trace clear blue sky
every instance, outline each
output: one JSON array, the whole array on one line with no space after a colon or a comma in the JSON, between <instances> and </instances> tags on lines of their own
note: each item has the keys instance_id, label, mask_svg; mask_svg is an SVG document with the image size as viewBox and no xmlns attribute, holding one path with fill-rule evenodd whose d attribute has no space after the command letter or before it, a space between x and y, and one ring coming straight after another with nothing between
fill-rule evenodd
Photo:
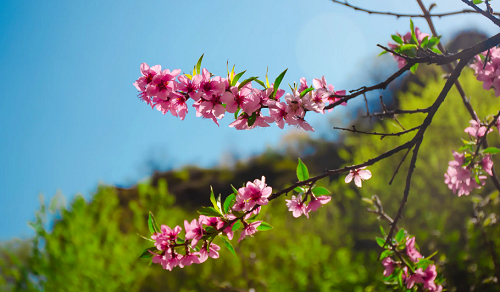
<instances>
[{"instance_id":1,"label":"clear blue sky","mask_svg":"<svg viewBox=\"0 0 500 292\"><path fill-rule=\"evenodd\" d=\"M0 78L5 87L1 92L0 125L0 240L32 235L27 223L39 206L38 197L40 192L50 199L58 189L69 199L81 191L88 199L98 183L128 185L147 176L146 161L152 159L165 166L176 167L188 164L211 166L219 163L223 153L229 151L243 157L261 152L269 145L276 145L289 128L283 131L276 127L250 131L237 131L226 126L232 121L228 116L219 128L212 121L196 118L191 108L185 121L152 110L136 98L137 90L131 85L140 74L139 63L161 64L163 68L190 70L200 55L205 52L204 66L216 74L225 74L227 60L239 70L247 69L248 76L264 76L267 65L272 78L288 67L284 85L305 77L309 80L323 75L338 89L351 89L364 85L363 64L369 64L380 51L375 44L386 44L394 31L407 32L410 20L392 17L372 16L354 11L326 0L294 1L133 1L129 0L111 1L34 1L18 0L0 2ZM447 36L466 28L479 28L493 35L496 27L476 15L443 18L436 21L438 32ZM380 0L351 0L351 4L384 11L418 12L416 1ZM457 10L465 8L460 0L437 0L437 11ZM320 128L326 117L311 117L313 127ZM424 21L417 18L416 25L428 32ZM339 115L342 111L333 111L330 116Z\"/></svg>"}]
</instances>

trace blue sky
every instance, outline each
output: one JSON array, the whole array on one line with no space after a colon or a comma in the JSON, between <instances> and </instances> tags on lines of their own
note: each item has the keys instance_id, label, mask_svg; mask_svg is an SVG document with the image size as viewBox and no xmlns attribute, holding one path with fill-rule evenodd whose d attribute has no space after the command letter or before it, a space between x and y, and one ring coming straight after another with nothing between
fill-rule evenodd
<instances>
[{"instance_id":1,"label":"blue sky","mask_svg":"<svg viewBox=\"0 0 500 292\"><path fill-rule=\"evenodd\" d=\"M230 152L243 157L262 152L266 147L276 145L285 134L295 129L280 130L276 127L250 131L237 131L226 126L232 121L228 116L218 128L212 121L196 118L191 108L185 121L152 110L136 98L137 91L131 84L140 76L139 63L161 64L163 68L190 70L201 54L205 54L203 65L215 74L225 75L226 60L240 71L247 69L247 76L264 76L268 65L272 79L288 67L284 85L305 77L309 80L323 75L338 89L359 88L366 79L363 69L380 51L376 44L386 44L394 31L407 32L410 20L359 13L326 0L294 1L129 1L30 1L1 1L0 10L0 77L4 85L0 110L0 240L33 235L27 224L39 206L38 197L40 193L50 198L59 190L68 198L82 192L88 199L99 183L129 185L147 176L146 162L151 159L168 168L191 164L207 167L219 164L223 153ZM480 29L490 34L496 33L495 27L477 15L438 18L435 25L446 41L454 33L467 28ZM382 11L419 12L415 1L381 0L351 0L351 4ZM435 12L465 9L461 0L440 0ZM309 118L314 128L321 128L326 117L317 116ZM429 31L423 20L416 18L415 23L425 31ZM329 116L341 115L343 110L334 110Z\"/></svg>"}]
</instances>

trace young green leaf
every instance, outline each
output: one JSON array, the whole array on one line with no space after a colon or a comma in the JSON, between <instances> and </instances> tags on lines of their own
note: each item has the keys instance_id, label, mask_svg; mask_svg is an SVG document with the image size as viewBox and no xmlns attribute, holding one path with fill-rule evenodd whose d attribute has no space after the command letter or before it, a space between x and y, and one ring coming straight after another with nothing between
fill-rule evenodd
<instances>
[{"instance_id":1,"label":"young green leaf","mask_svg":"<svg viewBox=\"0 0 500 292\"><path fill-rule=\"evenodd\" d=\"M225 199L223 209L224 207L224 213L226 213L227 214L229 210L234 204L236 198L235 194L231 194Z\"/></svg>"},{"instance_id":2,"label":"young green leaf","mask_svg":"<svg viewBox=\"0 0 500 292\"><path fill-rule=\"evenodd\" d=\"M382 260L390 256L392 256L393 252L394 251L389 250L385 250L381 253L380 260Z\"/></svg>"},{"instance_id":3,"label":"young green leaf","mask_svg":"<svg viewBox=\"0 0 500 292\"><path fill-rule=\"evenodd\" d=\"M312 191L314 195L318 196L325 195L329 195L330 193L327 188L321 187L315 187Z\"/></svg>"},{"instance_id":4,"label":"young green leaf","mask_svg":"<svg viewBox=\"0 0 500 292\"><path fill-rule=\"evenodd\" d=\"M308 88L304 90L300 93L300 97L303 97L304 96L309 92L314 90L314 88Z\"/></svg>"},{"instance_id":5,"label":"young green leaf","mask_svg":"<svg viewBox=\"0 0 500 292\"><path fill-rule=\"evenodd\" d=\"M495 147L490 147L483 150L484 155L485 154L495 154L500 153L500 149Z\"/></svg>"},{"instance_id":6,"label":"young green leaf","mask_svg":"<svg viewBox=\"0 0 500 292\"><path fill-rule=\"evenodd\" d=\"M306 166L301 160L299 157L298 162L297 169L296 171L298 180L300 181L304 181L308 179L309 179L309 175L308 170Z\"/></svg>"},{"instance_id":7,"label":"young green leaf","mask_svg":"<svg viewBox=\"0 0 500 292\"><path fill-rule=\"evenodd\" d=\"M159 228L153 215L152 212L149 212L148 225L149 229L151 233L151 234L158 233L159 233L161 229Z\"/></svg>"},{"instance_id":8,"label":"young green leaf","mask_svg":"<svg viewBox=\"0 0 500 292\"><path fill-rule=\"evenodd\" d=\"M404 229L400 229L396 235L395 238L398 243L402 242L405 238L405 231Z\"/></svg>"},{"instance_id":9,"label":"young green leaf","mask_svg":"<svg viewBox=\"0 0 500 292\"><path fill-rule=\"evenodd\" d=\"M267 223L263 221L256 229L258 231L264 231L272 229L273 227Z\"/></svg>"},{"instance_id":10,"label":"young green leaf","mask_svg":"<svg viewBox=\"0 0 500 292\"><path fill-rule=\"evenodd\" d=\"M381 233L385 238L386 235L385 231L383 227L383 226L379 225Z\"/></svg>"},{"instance_id":11,"label":"young green leaf","mask_svg":"<svg viewBox=\"0 0 500 292\"><path fill-rule=\"evenodd\" d=\"M215 209L216 208L217 210L217 204L213 190L212 186L210 186L211 192L210 196L210 200L211 202Z\"/></svg>"},{"instance_id":12,"label":"young green leaf","mask_svg":"<svg viewBox=\"0 0 500 292\"><path fill-rule=\"evenodd\" d=\"M257 115L256 116L257 112L254 112L248 119L248 125L249 127L253 126L254 122L255 123Z\"/></svg>"},{"instance_id":13,"label":"young green leaf","mask_svg":"<svg viewBox=\"0 0 500 292\"><path fill-rule=\"evenodd\" d=\"M238 83L237 82L240 78L246 71L247 70L243 71L235 75L233 79L232 78L231 86L234 86Z\"/></svg>"},{"instance_id":14,"label":"young green leaf","mask_svg":"<svg viewBox=\"0 0 500 292\"><path fill-rule=\"evenodd\" d=\"M244 86L250 82L251 82L257 79L259 77L251 77L247 79L246 79L239 84L238 87L239 90Z\"/></svg>"},{"instance_id":15,"label":"young green leaf","mask_svg":"<svg viewBox=\"0 0 500 292\"><path fill-rule=\"evenodd\" d=\"M378 237L376 237L376 241L377 243L380 247L384 247L385 243L385 239Z\"/></svg>"},{"instance_id":16,"label":"young green leaf","mask_svg":"<svg viewBox=\"0 0 500 292\"><path fill-rule=\"evenodd\" d=\"M391 36L394 41L399 44L403 44L403 41L401 37L397 35L393 35Z\"/></svg>"},{"instance_id":17,"label":"young green leaf","mask_svg":"<svg viewBox=\"0 0 500 292\"><path fill-rule=\"evenodd\" d=\"M485 1L482 0L473 0L473 4L477 4L475 5L481 4Z\"/></svg>"},{"instance_id":18,"label":"young green leaf","mask_svg":"<svg viewBox=\"0 0 500 292\"><path fill-rule=\"evenodd\" d=\"M137 235L138 235L142 238L146 240L151 242L155 242L156 241L150 238L148 238L137 233Z\"/></svg>"},{"instance_id":19,"label":"young green leaf","mask_svg":"<svg viewBox=\"0 0 500 292\"><path fill-rule=\"evenodd\" d=\"M204 54L202 54L198 61L196 65L196 70L199 75L201 72L201 66L202 60L204 56Z\"/></svg>"},{"instance_id":20,"label":"young green leaf","mask_svg":"<svg viewBox=\"0 0 500 292\"><path fill-rule=\"evenodd\" d=\"M418 40L417 40L414 27L414 23L413 23L412 19L410 19L410 23L411 33L412 41L414 44L418 44Z\"/></svg>"},{"instance_id":21,"label":"young green leaf","mask_svg":"<svg viewBox=\"0 0 500 292\"><path fill-rule=\"evenodd\" d=\"M236 254L234 248L231 243L224 238L225 237L220 236L220 237L224 243L224 244L229 250L232 254L236 256Z\"/></svg>"},{"instance_id":22,"label":"young green leaf","mask_svg":"<svg viewBox=\"0 0 500 292\"><path fill-rule=\"evenodd\" d=\"M199 214L204 215L210 217L220 217L223 215L214 208L212 207L205 207L198 211Z\"/></svg>"},{"instance_id":23,"label":"young green leaf","mask_svg":"<svg viewBox=\"0 0 500 292\"><path fill-rule=\"evenodd\" d=\"M234 114L235 121L236 120L238 119L238 115L240 110L239 106L237 110Z\"/></svg>"},{"instance_id":24,"label":"young green leaf","mask_svg":"<svg viewBox=\"0 0 500 292\"><path fill-rule=\"evenodd\" d=\"M383 51L377 56L381 56L389 52L387 51L383 50L385 51Z\"/></svg>"},{"instance_id":25,"label":"young green leaf","mask_svg":"<svg viewBox=\"0 0 500 292\"><path fill-rule=\"evenodd\" d=\"M301 187L295 187L294 190L295 191L299 193L303 193L306 191Z\"/></svg>"},{"instance_id":26,"label":"young green leaf","mask_svg":"<svg viewBox=\"0 0 500 292\"><path fill-rule=\"evenodd\" d=\"M240 221L236 221L233 225L232 227L232 231L235 231L239 229L241 225L241 222Z\"/></svg>"},{"instance_id":27,"label":"young green leaf","mask_svg":"<svg viewBox=\"0 0 500 292\"><path fill-rule=\"evenodd\" d=\"M222 203L221 194L219 194L217 201L217 210L221 211L222 209L223 211Z\"/></svg>"},{"instance_id":28,"label":"young green leaf","mask_svg":"<svg viewBox=\"0 0 500 292\"><path fill-rule=\"evenodd\" d=\"M143 251L139 257L140 259L143 258L149 258L153 257L153 254L150 252L153 252L157 250L157 248L155 247L151 247L147 248Z\"/></svg>"},{"instance_id":29,"label":"young green leaf","mask_svg":"<svg viewBox=\"0 0 500 292\"><path fill-rule=\"evenodd\" d=\"M280 85L288 69L285 69L276 79L273 86L274 86L274 90L272 96L272 98L275 98Z\"/></svg>"}]
</instances>

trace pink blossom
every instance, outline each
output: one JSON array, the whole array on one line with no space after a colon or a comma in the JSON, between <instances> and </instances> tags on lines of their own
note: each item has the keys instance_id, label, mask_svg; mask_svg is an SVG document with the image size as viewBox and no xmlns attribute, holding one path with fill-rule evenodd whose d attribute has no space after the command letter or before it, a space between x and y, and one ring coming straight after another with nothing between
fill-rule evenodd
<instances>
[{"instance_id":1,"label":"pink blossom","mask_svg":"<svg viewBox=\"0 0 500 292\"><path fill-rule=\"evenodd\" d=\"M183 256L179 259L179 264L178 264L180 268L183 268L184 266L188 266L195 263L196 264L197 264L201 263L200 259L197 255L197 253L190 253L192 254L187 254Z\"/></svg>"},{"instance_id":2,"label":"pink blossom","mask_svg":"<svg viewBox=\"0 0 500 292\"><path fill-rule=\"evenodd\" d=\"M333 104L342 99L342 97L335 97L334 95L340 96L344 96L346 95L346 91L345 90L335 91L333 85L329 85L329 91L322 97L325 99L325 103L327 100L329 103L329 105ZM348 103L344 102L339 105L347 106L347 104ZM334 108L330 109L329 108L328 112L331 112L333 109Z\"/></svg>"},{"instance_id":3,"label":"pink blossom","mask_svg":"<svg viewBox=\"0 0 500 292\"><path fill-rule=\"evenodd\" d=\"M383 276L386 277L387 277L392 274L395 267L395 262L390 257L386 257L386 258L382 260L382 264L385 268L384 273L383 271Z\"/></svg>"},{"instance_id":4,"label":"pink blossom","mask_svg":"<svg viewBox=\"0 0 500 292\"><path fill-rule=\"evenodd\" d=\"M219 96L223 94L225 90L225 84L222 79L222 78L218 76L211 79L211 75L209 71L203 67L201 77L196 77L196 80L193 76L193 82L199 83L199 87L201 92L202 92L208 97L215 95L215 96Z\"/></svg>"},{"instance_id":5,"label":"pink blossom","mask_svg":"<svg viewBox=\"0 0 500 292\"><path fill-rule=\"evenodd\" d=\"M301 128L307 131L311 131L313 132L315 131L312 126L308 123L307 123L303 117L297 117L296 119L297 123L296 125Z\"/></svg>"},{"instance_id":6,"label":"pink blossom","mask_svg":"<svg viewBox=\"0 0 500 292\"><path fill-rule=\"evenodd\" d=\"M294 117L302 117L306 114L302 106L302 100L297 90L293 89L293 93L291 94L287 93L285 96L285 99L287 103L288 107L289 114Z\"/></svg>"},{"instance_id":7,"label":"pink blossom","mask_svg":"<svg viewBox=\"0 0 500 292\"><path fill-rule=\"evenodd\" d=\"M310 87L307 84L307 82L305 77L301 77L303 78L300 78L300 86L298 90L300 94L303 90L304 90Z\"/></svg>"},{"instance_id":8,"label":"pink blossom","mask_svg":"<svg viewBox=\"0 0 500 292\"><path fill-rule=\"evenodd\" d=\"M146 86L151 83L154 76L161 72L161 65L156 65L150 68L148 64L146 63L142 63L140 67L140 71L143 76L139 77L133 85L140 91L145 91Z\"/></svg>"},{"instance_id":9,"label":"pink blossom","mask_svg":"<svg viewBox=\"0 0 500 292\"><path fill-rule=\"evenodd\" d=\"M425 37L429 37L431 35L424 33L422 33L418 27L415 27L415 35L417 39L418 44L421 44ZM399 69L403 68L406 64L406 60L404 58L394 55L393 54L394 59L398 62L398 67ZM411 32L407 32L402 38L404 44L410 44L412 39L412 35ZM390 43L388 44L391 49L394 49L400 45L398 44L394 44Z\"/></svg>"},{"instance_id":10,"label":"pink blossom","mask_svg":"<svg viewBox=\"0 0 500 292\"><path fill-rule=\"evenodd\" d=\"M418 268L413 274L409 275L406 279L407 288L410 289L416 284L419 283L424 283L424 282L423 278L425 277L425 273L423 272L422 268Z\"/></svg>"},{"instance_id":11,"label":"pink blossom","mask_svg":"<svg viewBox=\"0 0 500 292\"><path fill-rule=\"evenodd\" d=\"M221 101L226 104L226 111L230 113L234 113L240 108L246 113L250 115L254 112L260 108L260 99L256 96L252 94L251 83L248 83L239 90L237 86L230 87L230 91L226 91L221 97Z\"/></svg>"},{"instance_id":12,"label":"pink blossom","mask_svg":"<svg viewBox=\"0 0 500 292\"><path fill-rule=\"evenodd\" d=\"M247 201L247 203L244 210L247 211L251 210L256 204L261 205L268 205L268 198L272 192L272 188L267 186L265 182L265 178L263 175L261 180L256 179L253 183L248 181L245 187L238 189L238 196Z\"/></svg>"},{"instance_id":13,"label":"pink blossom","mask_svg":"<svg viewBox=\"0 0 500 292\"><path fill-rule=\"evenodd\" d=\"M424 272L424 276L422 277L424 290L425 289L426 289L431 292L438 291L442 291L442 286L441 288L439 284L437 287L434 282L437 276L436 267L435 265L429 265Z\"/></svg>"},{"instance_id":14,"label":"pink blossom","mask_svg":"<svg viewBox=\"0 0 500 292\"><path fill-rule=\"evenodd\" d=\"M152 258L152 262L155 263L160 264L162 265L164 269L166 269L170 271L175 267L179 265L182 257L182 255L177 254L174 252L167 251L164 255L156 255Z\"/></svg>"},{"instance_id":15,"label":"pink blossom","mask_svg":"<svg viewBox=\"0 0 500 292\"><path fill-rule=\"evenodd\" d=\"M307 212L315 211L323 205L329 202L330 202L331 198L330 196L320 196L316 197L313 195L307 207Z\"/></svg>"},{"instance_id":16,"label":"pink blossom","mask_svg":"<svg viewBox=\"0 0 500 292\"><path fill-rule=\"evenodd\" d=\"M186 233L185 240L191 240L192 238L191 246L194 247L203 236L204 235L204 231L198 219L193 219L191 223L189 223L186 219L184 222L185 229Z\"/></svg>"},{"instance_id":17,"label":"pink blossom","mask_svg":"<svg viewBox=\"0 0 500 292\"><path fill-rule=\"evenodd\" d=\"M418 251L415 246L415 237L407 237L406 242L406 253L410 259L414 262L418 262L419 259L424 257L418 252Z\"/></svg>"},{"instance_id":18,"label":"pink blossom","mask_svg":"<svg viewBox=\"0 0 500 292\"><path fill-rule=\"evenodd\" d=\"M300 217L303 213L307 218L309 218L307 205L303 202L301 193L297 197L293 196L292 195L291 200L285 200L289 211L292 211L293 216L296 218Z\"/></svg>"},{"instance_id":19,"label":"pink blossom","mask_svg":"<svg viewBox=\"0 0 500 292\"><path fill-rule=\"evenodd\" d=\"M289 112L288 107L284 102L275 102L275 103L269 106L269 111L270 115L274 120L280 129L283 129L285 121L287 124L294 125L298 123L296 121L291 114L289 116Z\"/></svg>"},{"instance_id":20,"label":"pink blossom","mask_svg":"<svg viewBox=\"0 0 500 292\"><path fill-rule=\"evenodd\" d=\"M158 250L164 250L168 249L170 243L176 241L179 233L183 230L180 226L177 226L173 229L166 225L161 225L161 233L156 233L151 236L152 239L155 240L155 245Z\"/></svg>"},{"instance_id":21,"label":"pink blossom","mask_svg":"<svg viewBox=\"0 0 500 292\"><path fill-rule=\"evenodd\" d=\"M248 210L252 209L247 206L247 202L243 198L242 196L238 194L236 197L235 203L234 204L232 208L232 210L237 211L242 211Z\"/></svg>"},{"instance_id":22,"label":"pink blossom","mask_svg":"<svg viewBox=\"0 0 500 292\"><path fill-rule=\"evenodd\" d=\"M485 90L494 89L495 96L500 96L500 49L496 47L490 48L489 58L489 62L485 65L483 61L478 54L475 58L476 62L470 66L475 70L475 75L477 76L477 80L483 82L483 87ZM486 56L488 52L483 52L482 55Z\"/></svg>"},{"instance_id":23,"label":"pink blossom","mask_svg":"<svg viewBox=\"0 0 500 292\"><path fill-rule=\"evenodd\" d=\"M256 228L264 221L254 221L256 222L248 223L244 222L244 228L242 231L239 239L238 242L240 242L244 237L253 235L254 234L258 231L257 230Z\"/></svg>"},{"instance_id":24,"label":"pink blossom","mask_svg":"<svg viewBox=\"0 0 500 292\"><path fill-rule=\"evenodd\" d=\"M166 69L159 73L154 76L151 82L146 89L146 93L150 96L157 96L163 100L167 100L171 92L176 91L177 82L175 82L175 77L180 73L180 69L173 70L171 73L169 69Z\"/></svg>"},{"instance_id":25,"label":"pink blossom","mask_svg":"<svg viewBox=\"0 0 500 292\"><path fill-rule=\"evenodd\" d=\"M205 262L208 258L209 257L216 259L219 258L219 252L220 248L218 245L211 243L208 251L207 252L207 247L206 243L205 243L200 250L199 254L200 256L199 260L201 264L202 263Z\"/></svg>"},{"instance_id":26,"label":"pink blossom","mask_svg":"<svg viewBox=\"0 0 500 292\"><path fill-rule=\"evenodd\" d=\"M319 90L315 90L317 91L311 91L309 92L303 97L304 103L305 108L311 111L315 111L315 112L324 114L324 109L325 105L323 95Z\"/></svg>"},{"instance_id":27,"label":"pink blossom","mask_svg":"<svg viewBox=\"0 0 500 292\"><path fill-rule=\"evenodd\" d=\"M363 167L354 170L350 170L350 173L346 176L345 181L345 183L349 183L354 179L355 184L358 188L362 186L362 181L370 179L372 176L371 172L368 170L363 170L367 167Z\"/></svg>"},{"instance_id":28,"label":"pink blossom","mask_svg":"<svg viewBox=\"0 0 500 292\"><path fill-rule=\"evenodd\" d=\"M208 217L200 214L199 219L200 224L204 224L202 225L213 227L213 228L218 229L224 226L225 223L224 222L220 217Z\"/></svg>"},{"instance_id":29,"label":"pink blossom","mask_svg":"<svg viewBox=\"0 0 500 292\"><path fill-rule=\"evenodd\" d=\"M485 155L481 163L483 170L491 176L493 176L492 169L493 165L493 161L491 160L491 156L489 155Z\"/></svg>"},{"instance_id":30,"label":"pink blossom","mask_svg":"<svg viewBox=\"0 0 500 292\"><path fill-rule=\"evenodd\" d=\"M169 108L172 114L172 115L176 116L178 115L181 120L184 120L186 114L187 114L188 110L186 102L187 101L185 97L181 94L172 92L170 95L170 106Z\"/></svg>"},{"instance_id":31,"label":"pink blossom","mask_svg":"<svg viewBox=\"0 0 500 292\"><path fill-rule=\"evenodd\" d=\"M453 150L453 155L455 160L449 162L447 173L444 174L445 178L444 182L448 185L449 189L451 189L456 194L458 190L458 196L469 195L474 188L479 189L486 182L482 182L488 177L484 176L478 176L481 183L481 185L478 184L475 179L471 177L472 175L471 171L465 166L462 167L465 158L464 154L461 154Z\"/></svg>"},{"instance_id":32,"label":"pink blossom","mask_svg":"<svg viewBox=\"0 0 500 292\"><path fill-rule=\"evenodd\" d=\"M463 131L465 132L472 136L476 138L479 138L485 135L487 127L483 126L481 126L478 122L474 120L470 120L469 123L470 123L470 127L468 127ZM488 133L494 130L490 129Z\"/></svg>"},{"instance_id":33,"label":"pink blossom","mask_svg":"<svg viewBox=\"0 0 500 292\"><path fill-rule=\"evenodd\" d=\"M179 84L178 82L178 90L182 91L187 94L195 101L199 100L202 94L201 92L197 92L199 89L200 82L195 82L191 80L186 76L182 75L178 77ZM199 76L198 78L201 82L201 75L197 75L195 76Z\"/></svg>"}]
</instances>

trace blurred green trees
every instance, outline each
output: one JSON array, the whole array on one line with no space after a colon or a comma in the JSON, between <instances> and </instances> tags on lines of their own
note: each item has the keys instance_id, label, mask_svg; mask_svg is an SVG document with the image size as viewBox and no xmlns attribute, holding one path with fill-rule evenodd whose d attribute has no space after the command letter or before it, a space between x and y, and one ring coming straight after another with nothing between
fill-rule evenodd
<instances>
[{"instance_id":1,"label":"blurred green trees","mask_svg":"<svg viewBox=\"0 0 500 292\"><path fill-rule=\"evenodd\" d=\"M320 184L332 192L332 202L310 215L310 219L294 217L287 211L283 197L274 201L259 215L273 226L273 230L258 233L238 244L233 240L238 257L234 256L215 240L222 248L220 258L169 272L156 265L148 266L148 260L138 260L139 253L151 245L136 233L148 236L147 220L149 211L153 212L158 222L173 227L196 217L195 208L209 203L210 184L225 197L231 193L230 183L236 186L265 175L269 185L278 190L294 182L297 155L307 164L312 175L345 164L360 163L409 140L411 136L398 138L369 136L341 133L336 143L297 136L293 146L288 146L286 151L270 150L245 162L238 162L234 169L201 169L190 167L165 173L156 173L150 180L128 190L101 185L88 203L78 195L67 209L52 206L57 218L49 231L43 225L44 205L33 226L38 233L31 244L22 243L3 247L0 256L0 290L25 291L247 291L251 288L260 291L391 291L382 281L383 266L377 260L380 250L373 238L380 235L379 224L388 230L388 224L365 210L370 206L360 199L379 195L387 214L394 215L401 200L405 178L405 163L392 185L388 183L404 152L370 167L374 177L363 183L362 190L344 183L344 176L321 180ZM452 90L426 133L420 152L409 198L400 225L414 234L423 256L439 251L435 258L439 272L444 274L448 291L500 291L498 284L493 282L493 262L477 222L483 225L491 245L500 251L500 228L491 213L499 211L500 198L489 182L482 190L474 191L472 196L457 198L443 182L452 149L458 149L466 135L463 130L467 125L468 115L458 94ZM444 83L433 68L423 67L418 75L419 83L411 83L406 91L397 94L399 108L408 109L428 107L439 93ZM460 78L480 118L500 108L500 100L488 91L484 91L469 69ZM369 123L368 119L358 119L356 128L381 132L396 132L399 126L391 119ZM401 116L397 119L406 128L415 127L425 115ZM479 214L484 219L473 221L473 200ZM492 134L491 145L500 145L500 137Z\"/></svg>"}]
</instances>

